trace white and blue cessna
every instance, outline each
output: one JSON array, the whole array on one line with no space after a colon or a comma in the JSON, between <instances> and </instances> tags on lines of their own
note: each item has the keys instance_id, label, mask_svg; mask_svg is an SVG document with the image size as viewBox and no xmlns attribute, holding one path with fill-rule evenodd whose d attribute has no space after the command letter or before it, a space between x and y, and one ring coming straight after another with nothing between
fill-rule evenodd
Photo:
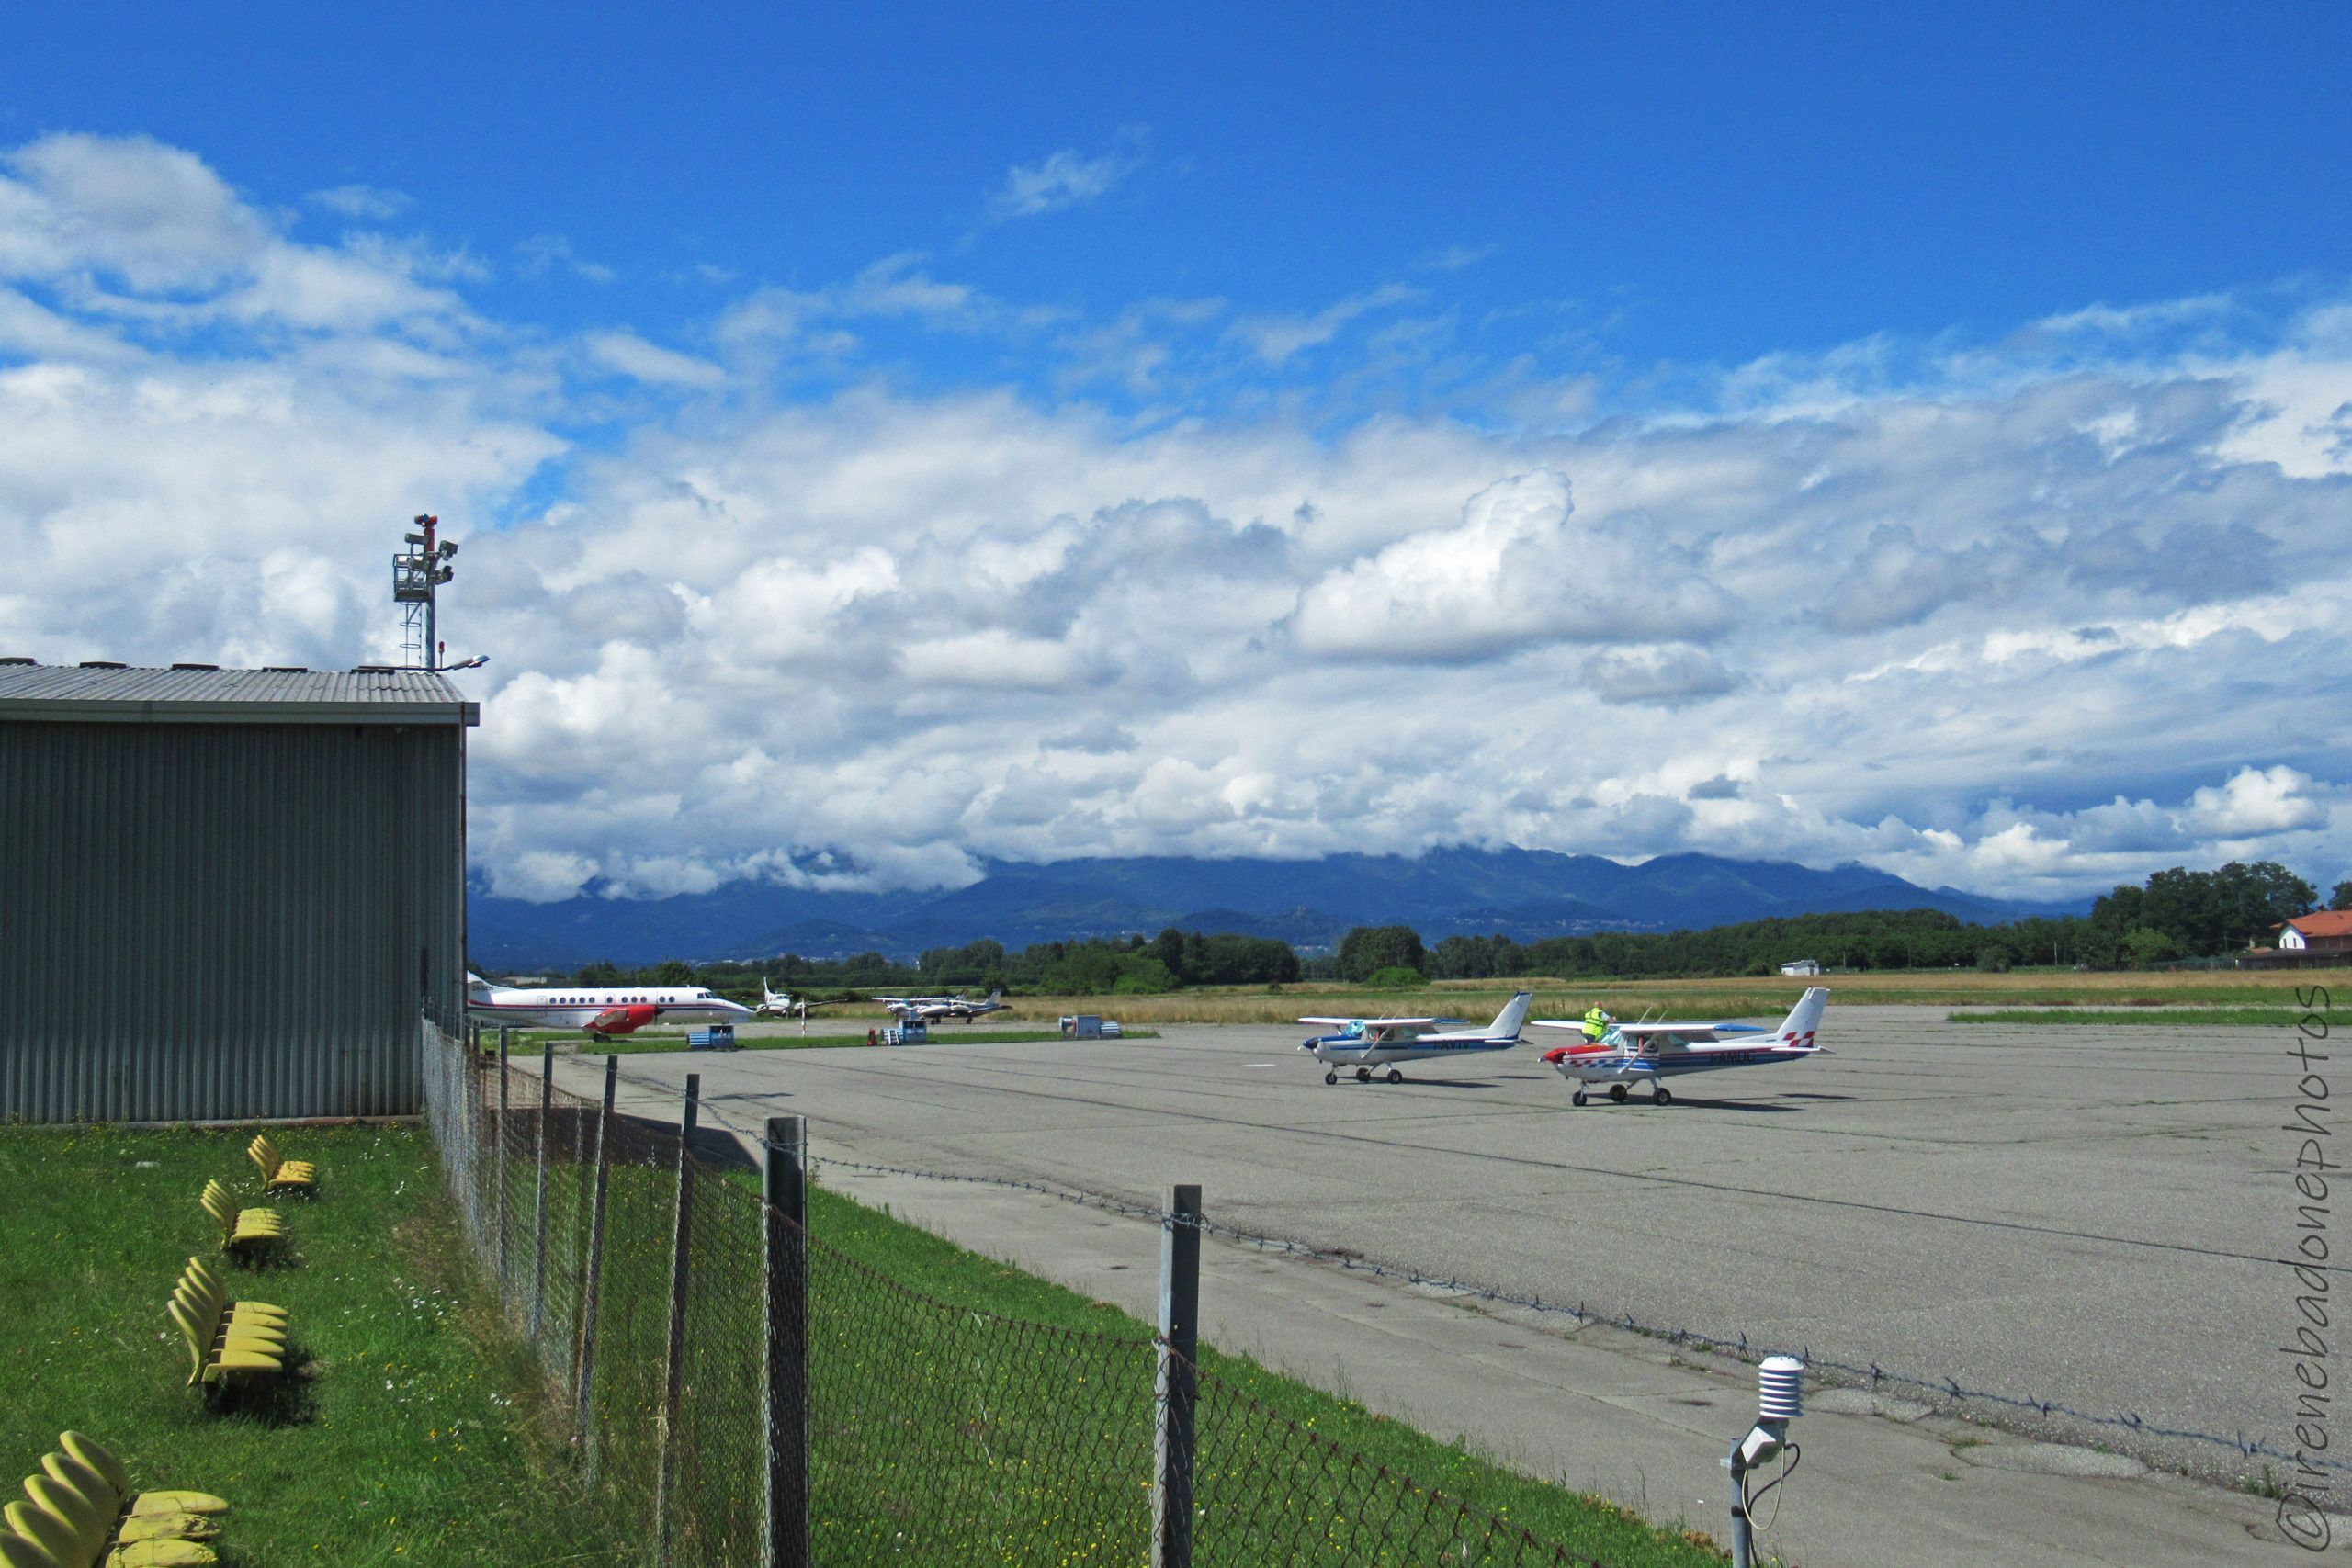
<instances>
[{"instance_id":1,"label":"white and blue cessna","mask_svg":"<svg viewBox=\"0 0 2352 1568\"><path fill-rule=\"evenodd\" d=\"M1464 1020L1434 1017L1360 1019L1310 1016L1298 1019L1299 1023L1337 1027L1340 1032L1310 1038L1298 1047L1327 1066L1325 1083L1336 1084L1341 1068L1351 1067L1358 1082L1372 1081L1375 1067L1386 1066L1385 1080L1393 1085L1405 1081L1396 1064L1509 1050L1519 1043L1521 1030L1533 998L1531 991L1516 993L1490 1025L1482 1030L1463 1028Z\"/></svg>"},{"instance_id":2,"label":"white and blue cessna","mask_svg":"<svg viewBox=\"0 0 2352 1568\"><path fill-rule=\"evenodd\" d=\"M1809 987L1777 1029L1729 1021L1612 1023L1599 1039L1545 1051L1541 1057L1576 1085L1571 1101L1580 1107L1588 1103L1589 1087L1605 1086L1612 1102L1626 1102L1631 1084L1648 1083L1652 1103L1665 1105L1674 1098L1664 1080L1671 1076L1804 1060L1823 1053L1816 1037L1829 993L1826 987ZM1573 1020L1538 1020L1533 1027L1580 1031L1584 1024Z\"/></svg>"}]
</instances>

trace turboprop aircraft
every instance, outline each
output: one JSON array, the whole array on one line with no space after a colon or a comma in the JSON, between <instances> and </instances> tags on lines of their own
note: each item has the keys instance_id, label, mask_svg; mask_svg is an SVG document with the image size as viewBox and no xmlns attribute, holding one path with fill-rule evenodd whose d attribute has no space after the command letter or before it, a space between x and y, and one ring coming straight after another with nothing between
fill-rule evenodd
<instances>
[{"instance_id":1,"label":"turboprop aircraft","mask_svg":"<svg viewBox=\"0 0 2352 1568\"><path fill-rule=\"evenodd\" d=\"M699 987L557 987L526 988L493 986L469 972L467 1010L469 1015L485 1022L581 1030L601 1038L628 1034L650 1023L732 1023L753 1016L752 1010Z\"/></svg>"},{"instance_id":2,"label":"turboprop aircraft","mask_svg":"<svg viewBox=\"0 0 2352 1568\"><path fill-rule=\"evenodd\" d=\"M1606 1085L1612 1101L1626 1102L1631 1083L1650 1083L1652 1103L1665 1105L1673 1100L1664 1078L1677 1075L1803 1060L1823 1052L1815 1037L1829 995L1826 987L1809 987L1777 1030L1734 1021L1668 1021L1612 1024L1599 1040L1547 1050L1541 1058L1577 1086L1571 1099L1576 1106L1588 1104L1589 1086ZM1582 1030L1580 1021L1534 1020L1533 1028Z\"/></svg>"},{"instance_id":3,"label":"turboprop aircraft","mask_svg":"<svg viewBox=\"0 0 2352 1568\"><path fill-rule=\"evenodd\" d=\"M834 1004L831 1002L812 1000L805 996L797 998L789 992L779 993L771 990L763 977L762 984L763 1000L752 1009L753 1016L780 1018L797 1017L805 1019L809 1009Z\"/></svg>"},{"instance_id":4,"label":"turboprop aircraft","mask_svg":"<svg viewBox=\"0 0 2352 1568\"><path fill-rule=\"evenodd\" d=\"M1298 1047L1327 1066L1325 1082L1336 1085L1340 1068L1351 1066L1358 1082L1371 1082L1374 1067L1386 1066L1385 1080L1393 1085L1405 1081L1402 1073L1393 1064L1510 1050L1519 1043L1521 1028L1533 998L1531 991L1518 991L1486 1029L1448 1029L1443 1026L1463 1022L1455 1019L1430 1018L1351 1019L1311 1016L1297 1020L1303 1023L1339 1027L1339 1032L1309 1039Z\"/></svg>"},{"instance_id":5,"label":"turboprop aircraft","mask_svg":"<svg viewBox=\"0 0 2352 1568\"><path fill-rule=\"evenodd\" d=\"M946 995L922 998L899 998L876 996L873 998L905 1021L936 1022L953 1020L969 1022L975 1018L1006 1008L1001 992L994 991L984 1002L974 1002L962 995Z\"/></svg>"}]
</instances>

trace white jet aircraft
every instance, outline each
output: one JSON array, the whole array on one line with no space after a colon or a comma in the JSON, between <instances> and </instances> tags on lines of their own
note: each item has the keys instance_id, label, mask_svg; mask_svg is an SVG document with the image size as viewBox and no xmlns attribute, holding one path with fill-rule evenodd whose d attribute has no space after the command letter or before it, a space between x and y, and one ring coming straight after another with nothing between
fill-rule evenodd
<instances>
[{"instance_id":1,"label":"white jet aircraft","mask_svg":"<svg viewBox=\"0 0 2352 1568\"><path fill-rule=\"evenodd\" d=\"M1588 1104L1589 1086L1606 1085L1612 1102L1626 1102L1631 1083L1649 1082L1653 1104L1669 1104L1673 1097L1664 1080L1669 1076L1803 1060L1824 1052L1815 1036L1829 995L1827 987L1813 987L1806 990L1778 1029L1731 1021L1668 1021L1612 1024L1600 1040L1547 1050L1541 1058L1577 1086L1571 1100L1577 1106ZM1581 1021L1535 1020L1533 1028L1582 1030Z\"/></svg>"},{"instance_id":2,"label":"white jet aircraft","mask_svg":"<svg viewBox=\"0 0 2352 1568\"><path fill-rule=\"evenodd\" d=\"M1516 1046L1533 993L1518 991L1487 1028L1448 1030L1443 1026L1462 1023L1459 1019L1430 1018L1350 1019L1329 1017L1303 1017L1299 1022L1339 1027L1337 1033L1308 1039L1298 1047L1327 1066L1326 1084L1336 1084L1340 1068L1351 1066L1358 1082L1371 1082L1374 1067L1386 1066L1386 1082L1399 1084L1405 1077L1393 1064L1504 1051Z\"/></svg>"},{"instance_id":3,"label":"white jet aircraft","mask_svg":"<svg viewBox=\"0 0 2352 1568\"><path fill-rule=\"evenodd\" d=\"M732 1023L753 1016L752 1010L699 987L555 987L527 988L494 986L468 973L468 1014L488 1023L582 1030L601 1039L628 1034L650 1023Z\"/></svg>"}]
</instances>

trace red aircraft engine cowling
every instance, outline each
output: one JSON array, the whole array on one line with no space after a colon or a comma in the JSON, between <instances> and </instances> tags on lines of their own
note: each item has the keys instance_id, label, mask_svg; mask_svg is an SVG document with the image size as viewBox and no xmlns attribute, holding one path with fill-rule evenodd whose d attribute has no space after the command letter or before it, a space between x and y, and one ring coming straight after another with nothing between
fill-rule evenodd
<instances>
[{"instance_id":1,"label":"red aircraft engine cowling","mask_svg":"<svg viewBox=\"0 0 2352 1568\"><path fill-rule=\"evenodd\" d=\"M589 1033L605 1037L628 1034L654 1021L660 1010L652 1004L629 1004L608 1009L587 1022L584 1027Z\"/></svg>"},{"instance_id":2,"label":"red aircraft engine cowling","mask_svg":"<svg viewBox=\"0 0 2352 1568\"><path fill-rule=\"evenodd\" d=\"M1544 1053L1540 1059L1545 1063L1556 1065L1566 1058L1570 1053L1567 1047L1557 1047Z\"/></svg>"}]
</instances>

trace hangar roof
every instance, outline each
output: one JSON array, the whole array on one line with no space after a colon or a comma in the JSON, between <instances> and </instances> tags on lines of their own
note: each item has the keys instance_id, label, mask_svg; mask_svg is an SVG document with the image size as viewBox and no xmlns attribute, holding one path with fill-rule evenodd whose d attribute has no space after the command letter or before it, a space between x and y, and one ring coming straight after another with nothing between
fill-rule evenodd
<instances>
[{"instance_id":1,"label":"hangar roof","mask_svg":"<svg viewBox=\"0 0 2352 1568\"><path fill-rule=\"evenodd\" d=\"M373 669L331 671L289 668L224 670L202 664L145 669L98 663L58 667L0 660L0 720L175 723L480 724L480 707L442 675L420 671Z\"/></svg>"}]
</instances>

